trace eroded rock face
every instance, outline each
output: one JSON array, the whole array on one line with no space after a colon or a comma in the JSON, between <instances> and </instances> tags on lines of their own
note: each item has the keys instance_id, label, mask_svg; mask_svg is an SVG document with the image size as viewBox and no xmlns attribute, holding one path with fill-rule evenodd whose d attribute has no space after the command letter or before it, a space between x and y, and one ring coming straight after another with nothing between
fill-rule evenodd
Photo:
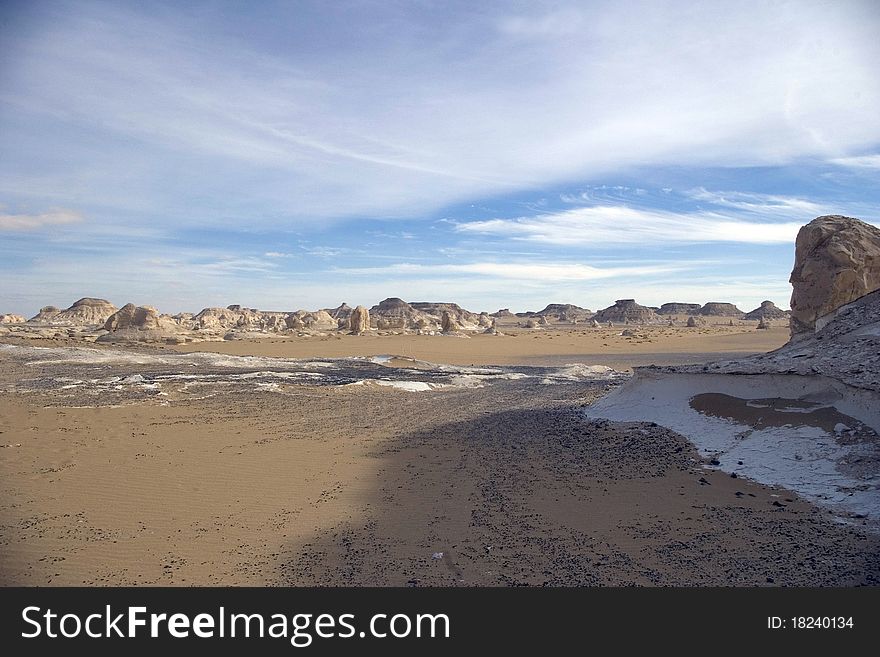
<instances>
[{"instance_id":1,"label":"eroded rock face","mask_svg":"<svg viewBox=\"0 0 880 657\"><path fill-rule=\"evenodd\" d=\"M772 301L766 300L761 303L759 307L744 315L743 319L748 320L757 320L766 319L770 320L775 319L784 319L788 317L788 312L779 309Z\"/></svg>"},{"instance_id":2,"label":"eroded rock face","mask_svg":"<svg viewBox=\"0 0 880 657\"><path fill-rule=\"evenodd\" d=\"M838 215L830 215L816 218L800 229L796 240L795 263L790 279L792 286L790 325L793 339L814 332L824 316L834 312L840 307L880 288L880 230L857 219Z\"/></svg>"},{"instance_id":3,"label":"eroded rock face","mask_svg":"<svg viewBox=\"0 0 880 657\"><path fill-rule=\"evenodd\" d=\"M27 321L25 317L21 315L15 314L0 314L0 324L12 324L23 323Z\"/></svg>"},{"instance_id":4,"label":"eroded rock face","mask_svg":"<svg viewBox=\"0 0 880 657\"><path fill-rule=\"evenodd\" d=\"M370 313L364 306L359 305L350 313L349 320L349 327L352 334L361 334L370 330Z\"/></svg>"},{"instance_id":5,"label":"eroded rock face","mask_svg":"<svg viewBox=\"0 0 880 657\"><path fill-rule=\"evenodd\" d=\"M614 305L599 311L594 317L595 321L602 322L633 323L649 323L657 320L657 315L649 308L639 305L632 299L622 299L616 301Z\"/></svg>"}]
</instances>

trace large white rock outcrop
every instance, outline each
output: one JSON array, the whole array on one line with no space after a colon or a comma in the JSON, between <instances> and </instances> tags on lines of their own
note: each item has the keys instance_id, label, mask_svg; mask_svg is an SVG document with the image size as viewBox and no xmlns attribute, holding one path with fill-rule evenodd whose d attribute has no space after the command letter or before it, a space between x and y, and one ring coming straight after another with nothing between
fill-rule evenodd
<instances>
[{"instance_id":1,"label":"large white rock outcrop","mask_svg":"<svg viewBox=\"0 0 880 657\"><path fill-rule=\"evenodd\" d=\"M809 334L821 326L823 318L844 305L880 288L880 230L857 219L838 215L830 215L816 218L800 229L796 241L795 262L790 279L792 287L790 326L793 338Z\"/></svg>"},{"instance_id":2,"label":"large white rock outcrop","mask_svg":"<svg viewBox=\"0 0 880 657\"><path fill-rule=\"evenodd\" d=\"M66 326L102 326L111 315L117 311L117 307L108 301L101 299L85 297L78 300L65 310L61 310L53 306L43 307L36 316L32 317L29 322L33 323L52 324Z\"/></svg>"}]
</instances>

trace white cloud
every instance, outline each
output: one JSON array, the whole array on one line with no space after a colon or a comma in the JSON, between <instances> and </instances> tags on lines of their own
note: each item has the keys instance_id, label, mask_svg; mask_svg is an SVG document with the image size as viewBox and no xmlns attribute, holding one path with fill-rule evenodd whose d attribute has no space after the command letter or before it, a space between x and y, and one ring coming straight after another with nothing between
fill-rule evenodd
<instances>
[{"instance_id":1,"label":"white cloud","mask_svg":"<svg viewBox=\"0 0 880 657\"><path fill-rule=\"evenodd\" d=\"M874 169L880 169L880 154L868 155L837 158L834 158L828 161L840 166L855 168Z\"/></svg>"},{"instance_id":2,"label":"white cloud","mask_svg":"<svg viewBox=\"0 0 880 657\"><path fill-rule=\"evenodd\" d=\"M826 207L812 201L795 197L730 191L710 191L703 188L697 188L688 192L688 196L694 200L705 201L716 206L731 208L741 211L761 216L804 217L814 217L827 211Z\"/></svg>"},{"instance_id":3,"label":"white cloud","mask_svg":"<svg viewBox=\"0 0 880 657\"><path fill-rule=\"evenodd\" d=\"M34 230L39 228L77 223L83 220L83 216L79 213L71 210L58 209L39 214L14 214L0 213L0 230L12 230L16 231L27 230Z\"/></svg>"},{"instance_id":4,"label":"white cloud","mask_svg":"<svg viewBox=\"0 0 880 657\"><path fill-rule=\"evenodd\" d=\"M604 174L635 165L746 165L786 163L805 156L833 157L880 141L876 110L880 103L878 15L867 3L704 3L605 3L584 8L580 3L499 4L478 12L449 5L440 21L418 3L352 6L344 26L318 2L307 11L279 8L280 16L256 12L250 18L255 37L246 42L212 16L126 10L111 5L85 6L29 31L29 40L11 32L0 118L26 116L35 129L15 138L22 142L0 172L16 173L29 153L39 152L52 166L37 171L89 168L111 173L119 161L131 162L142 175L75 178L63 189L37 172L26 178L28 193L99 201L105 193L141 206L223 196L226 203L214 213L226 218L229 205L254 204L274 211L248 214L254 224L355 215L408 216L459 201ZM277 48L279 27L305 31ZM335 45L316 50L316 38ZM365 21L370 29L346 30Z\"/></svg>"},{"instance_id":5,"label":"white cloud","mask_svg":"<svg viewBox=\"0 0 880 657\"><path fill-rule=\"evenodd\" d=\"M793 243L799 229L803 224L803 220L780 223L763 223L746 221L710 212L674 213L665 211L636 209L622 206L597 206L574 209L556 213L511 219L495 219L457 224L455 228L459 233L483 235L560 245L589 245L599 247L610 245L631 244L725 242L757 244Z\"/></svg>"},{"instance_id":6,"label":"white cloud","mask_svg":"<svg viewBox=\"0 0 880 657\"><path fill-rule=\"evenodd\" d=\"M476 262L461 264L444 264L430 265L407 263L398 263L386 267L366 268L353 268L334 270L342 273L388 277L397 276L440 276L446 274L467 275L518 281L527 283L537 281L549 282L554 281L584 281L623 277L646 276L681 271L694 267L695 264L677 264L639 265L600 267L571 263L560 263L510 262L506 263L490 262Z\"/></svg>"}]
</instances>

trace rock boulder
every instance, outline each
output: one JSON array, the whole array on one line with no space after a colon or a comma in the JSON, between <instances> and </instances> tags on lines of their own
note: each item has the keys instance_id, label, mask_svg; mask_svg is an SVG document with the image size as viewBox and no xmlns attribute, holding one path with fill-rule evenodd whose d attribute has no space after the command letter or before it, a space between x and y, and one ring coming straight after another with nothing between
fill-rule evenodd
<instances>
[{"instance_id":1,"label":"rock boulder","mask_svg":"<svg viewBox=\"0 0 880 657\"><path fill-rule=\"evenodd\" d=\"M838 215L818 217L800 229L796 241L795 262L790 279L792 287L790 328L793 338L809 334L820 328L827 320L822 319L841 307L880 288L880 230L857 219Z\"/></svg>"}]
</instances>

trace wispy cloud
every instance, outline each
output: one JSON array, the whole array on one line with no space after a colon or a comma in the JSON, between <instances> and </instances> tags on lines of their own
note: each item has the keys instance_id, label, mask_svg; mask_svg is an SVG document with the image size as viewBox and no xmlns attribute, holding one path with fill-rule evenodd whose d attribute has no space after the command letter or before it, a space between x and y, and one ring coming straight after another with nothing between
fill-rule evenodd
<instances>
[{"instance_id":1,"label":"wispy cloud","mask_svg":"<svg viewBox=\"0 0 880 657\"><path fill-rule=\"evenodd\" d=\"M0 213L0 230L25 231L47 227L77 223L83 220L83 215L71 210L57 209L38 214L16 214Z\"/></svg>"},{"instance_id":2,"label":"wispy cloud","mask_svg":"<svg viewBox=\"0 0 880 657\"><path fill-rule=\"evenodd\" d=\"M459 264L441 264L431 265L408 263L401 263L379 268L358 268L338 269L337 271L353 274L390 277L395 276L439 276L451 274L525 281L541 280L546 281L584 281L623 277L632 277L645 276L682 271L693 267L695 264L668 264L639 266L595 267L590 265L569 263L543 264L532 262L474 262Z\"/></svg>"},{"instance_id":3,"label":"wispy cloud","mask_svg":"<svg viewBox=\"0 0 880 657\"><path fill-rule=\"evenodd\" d=\"M864 169L880 169L880 154L854 156L850 157L834 158L828 161L833 164L846 167Z\"/></svg>"},{"instance_id":4,"label":"wispy cloud","mask_svg":"<svg viewBox=\"0 0 880 657\"><path fill-rule=\"evenodd\" d=\"M588 11L579 3L531 3L527 9L499 4L478 13L446 4L441 21L421 4L375 3L348 6L343 20L331 3L305 2L290 8L255 6L248 16L248 38L219 12L195 12L184 7L158 12L115 4L71 5L41 14L25 37L10 24L0 35L8 45L0 119L15 138L0 173L27 171L27 195L84 198L96 204L108 195L145 207L185 208L221 194L226 202L212 212L225 217L229 206L246 206L252 223L313 222L354 215L407 216L462 201L607 173L631 166L781 164L806 156L828 157L880 142L880 82L872 62L879 60L876 11L857 5L738 3L694 10L689 4L597 3ZM87 166L98 174L58 187L58 172ZM127 178L114 173L120 160L133 163L140 175ZM834 52L808 44L835 43ZM32 154L40 152L41 166L33 167Z\"/></svg>"},{"instance_id":5,"label":"wispy cloud","mask_svg":"<svg viewBox=\"0 0 880 657\"><path fill-rule=\"evenodd\" d=\"M803 220L780 223L757 223L728 217L718 213L704 212L678 213L655 210L646 210L620 206L598 206L581 208L555 213L510 219L496 219L460 223L454 228L458 233L490 236L560 245L587 245L602 247L609 245L632 244L724 242L758 244L793 243L799 229L804 224Z\"/></svg>"},{"instance_id":6,"label":"wispy cloud","mask_svg":"<svg viewBox=\"0 0 880 657\"><path fill-rule=\"evenodd\" d=\"M740 211L766 217L770 216L795 217L811 217L823 213L827 209L821 204L810 200L790 196L762 194L733 191L710 191L704 188L697 188L686 193L693 200L708 202L715 206L734 209Z\"/></svg>"}]
</instances>

